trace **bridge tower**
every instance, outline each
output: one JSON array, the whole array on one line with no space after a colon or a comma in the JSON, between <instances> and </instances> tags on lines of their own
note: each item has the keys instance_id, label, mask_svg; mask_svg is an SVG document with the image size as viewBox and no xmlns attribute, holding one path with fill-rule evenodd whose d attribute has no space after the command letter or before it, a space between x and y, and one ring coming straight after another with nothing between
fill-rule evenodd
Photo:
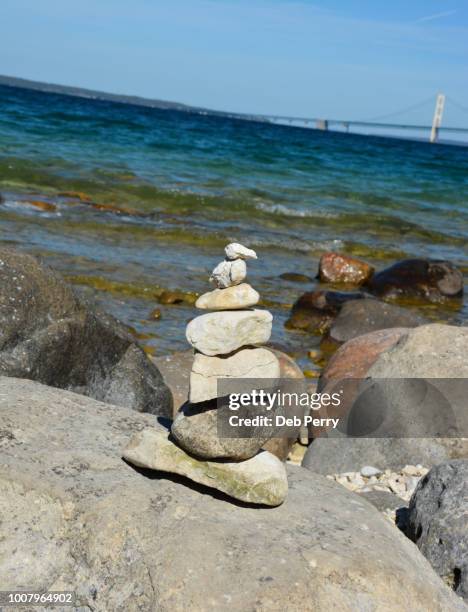
<instances>
[{"instance_id":1,"label":"bridge tower","mask_svg":"<svg viewBox=\"0 0 468 612\"><path fill-rule=\"evenodd\" d=\"M431 131L430 138L431 143L437 142L439 129L441 125L444 107L445 101L445 95L439 93L437 97L436 102Z\"/></svg>"}]
</instances>

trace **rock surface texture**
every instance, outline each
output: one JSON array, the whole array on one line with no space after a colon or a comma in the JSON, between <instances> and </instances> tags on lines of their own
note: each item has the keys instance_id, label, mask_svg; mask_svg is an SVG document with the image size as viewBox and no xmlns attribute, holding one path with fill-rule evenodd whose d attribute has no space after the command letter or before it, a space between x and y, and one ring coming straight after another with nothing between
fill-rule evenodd
<instances>
[{"instance_id":1,"label":"rock surface texture","mask_svg":"<svg viewBox=\"0 0 468 612\"><path fill-rule=\"evenodd\" d=\"M31 379L52 386L71 390L100 400L146 412L170 416L172 409L171 395L158 370L136 343L128 329L112 317L97 310L76 297L73 291L60 277L33 257L16 251L1 248L0 253L0 374Z\"/></svg>"},{"instance_id":2,"label":"rock surface texture","mask_svg":"<svg viewBox=\"0 0 468 612\"><path fill-rule=\"evenodd\" d=\"M364 284L371 278L374 272L374 268L365 262L349 256L333 252L328 252L321 256L319 263L318 277L323 282L330 283L356 285L357 286Z\"/></svg>"},{"instance_id":3,"label":"rock surface texture","mask_svg":"<svg viewBox=\"0 0 468 612\"><path fill-rule=\"evenodd\" d=\"M343 345L332 358L319 381L318 390L329 393L341 379L366 378L366 384L378 383L382 396L382 404L396 402L392 421L378 423L373 437L353 437L345 439L344 434L351 433L346 426L346 418L341 422L334 438L317 438L309 447L303 461L303 466L320 473L339 473L358 469L365 463L382 469L389 468L396 469L408 464L421 463L430 467L447 459L468 457L468 414L466 408L466 381L468 377L468 328L437 324L430 324L411 329L382 330L356 338ZM357 391L362 383L358 380L354 388L350 384L342 410L345 416L356 418L361 410L361 421L372 421L375 415L364 412L368 406L362 405L353 413ZM400 425L401 435L386 438L386 423ZM421 424L428 427L427 433L421 430ZM411 438L411 431L418 433ZM440 432L436 437L431 431Z\"/></svg>"},{"instance_id":4,"label":"rock surface texture","mask_svg":"<svg viewBox=\"0 0 468 612\"><path fill-rule=\"evenodd\" d=\"M180 477L133 467L120 458L132 435L154 425L153 417L29 381L4 378L0 380L1 445L0 480L0 511L3 523L0 544L0 589L76 590L77 609L118 612L191 610L216 611L240 610L329 612L331 606L340 611L372 610L426 612L465 611L462 601L446 587L414 545L364 500L335 483L300 468L288 468L290 491L284 504L273 509L227 503L224 495Z\"/></svg>"},{"instance_id":5,"label":"rock surface texture","mask_svg":"<svg viewBox=\"0 0 468 612\"><path fill-rule=\"evenodd\" d=\"M354 338L377 330L393 328L413 328L428 322L424 318L407 309L373 299L361 299L346 302L333 322L329 331L329 338L337 343L343 343Z\"/></svg>"},{"instance_id":6,"label":"rock surface texture","mask_svg":"<svg viewBox=\"0 0 468 612\"><path fill-rule=\"evenodd\" d=\"M447 298L461 297L463 293L463 276L460 270L448 261L425 259L411 259L401 261L375 274L368 283L369 290L377 296L387 298L420 298L433 302L438 302Z\"/></svg>"},{"instance_id":7,"label":"rock surface texture","mask_svg":"<svg viewBox=\"0 0 468 612\"><path fill-rule=\"evenodd\" d=\"M269 340L271 334L272 320L272 314L265 310L254 309L250 310L223 311L208 313L197 317L188 324L186 334L188 342L198 351L206 355L212 356L229 354L243 346L263 344Z\"/></svg>"},{"instance_id":8,"label":"rock surface texture","mask_svg":"<svg viewBox=\"0 0 468 612\"><path fill-rule=\"evenodd\" d=\"M249 308L255 306L259 300L259 294L247 283L240 284L224 289L216 289L200 296L196 301L195 306L200 309L213 310L228 310Z\"/></svg>"},{"instance_id":9,"label":"rock surface texture","mask_svg":"<svg viewBox=\"0 0 468 612\"><path fill-rule=\"evenodd\" d=\"M468 602L468 460L454 460L437 465L421 480L410 502L408 534L444 581Z\"/></svg>"}]
</instances>

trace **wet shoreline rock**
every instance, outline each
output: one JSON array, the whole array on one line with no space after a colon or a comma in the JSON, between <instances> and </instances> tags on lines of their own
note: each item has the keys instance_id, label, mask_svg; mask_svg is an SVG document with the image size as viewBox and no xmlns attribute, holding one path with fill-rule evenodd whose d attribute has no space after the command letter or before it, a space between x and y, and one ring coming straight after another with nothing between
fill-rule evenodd
<instances>
[{"instance_id":1,"label":"wet shoreline rock","mask_svg":"<svg viewBox=\"0 0 468 612\"><path fill-rule=\"evenodd\" d=\"M375 273L367 284L369 291L380 298L419 298L434 302L440 302L447 298L460 298L463 294L463 276L459 269L450 262L441 260L421 259L409 259L400 261L382 271Z\"/></svg>"},{"instance_id":2,"label":"wet shoreline rock","mask_svg":"<svg viewBox=\"0 0 468 612\"><path fill-rule=\"evenodd\" d=\"M333 252L327 252L321 256L319 263L318 277L322 283L344 284L358 286L362 285L369 281L374 272L374 267L356 258L346 255Z\"/></svg>"}]
</instances>

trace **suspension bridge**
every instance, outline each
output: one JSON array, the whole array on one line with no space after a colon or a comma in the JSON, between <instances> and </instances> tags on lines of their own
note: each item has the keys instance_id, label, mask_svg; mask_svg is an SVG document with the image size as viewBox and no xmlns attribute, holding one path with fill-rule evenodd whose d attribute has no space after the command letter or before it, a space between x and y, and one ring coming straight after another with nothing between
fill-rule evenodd
<instances>
[{"instance_id":1,"label":"suspension bridge","mask_svg":"<svg viewBox=\"0 0 468 612\"><path fill-rule=\"evenodd\" d=\"M440 93L436 98L432 124L427 125L416 123L402 123L388 122L389 119L419 110L426 106L434 103L433 97L424 100L419 103L394 112L364 120L354 120L334 119L319 117L300 117L276 115L245 115L231 114L229 116L258 121L294 125L300 127L310 127L326 131L332 129L349 132L354 128L393 130L400 131L409 131L427 134L428 140L433 143L437 142L441 133L446 134L468 134L468 127L442 126L442 120L446 103L450 104L459 111L468 113L468 108L460 104L444 94Z\"/></svg>"}]
</instances>

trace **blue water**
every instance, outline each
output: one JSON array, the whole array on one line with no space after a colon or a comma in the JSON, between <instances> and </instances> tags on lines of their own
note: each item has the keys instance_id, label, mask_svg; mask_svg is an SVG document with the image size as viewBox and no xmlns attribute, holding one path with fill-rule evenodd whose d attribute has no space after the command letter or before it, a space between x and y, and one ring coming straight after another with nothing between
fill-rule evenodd
<instances>
[{"instance_id":1,"label":"blue water","mask_svg":"<svg viewBox=\"0 0 468 612\"><path fill-rule=\"evenodd\" d=\"M198 293L208 289L207 276L222 254L225 242L237 240L257 250L260 259L249 267L249 281L269 300L276 319L274 339L301 355L315 339L282 329L288 306L303 292L316 286L315 282L300 284L279 279L280 273L296 271L314 278L319 256L329 248L360 256L381 268L406 256L445 258L457 264L467 273L468 214L468 148L318 131L167 110L154 109L0 86L0 224L2 242L39 255L117 316L148 336L147 342L158 353L185 348L184 325L194 313L192 305L161 306L161 321L148 321L149 313L157 304L141 295L142 288L165 287ZM443 310L435 315L443 320L467 321L466 310L447 313ZM49 211L30 203L38 200L49 205Z\"/></svg>"}]
</instances>

